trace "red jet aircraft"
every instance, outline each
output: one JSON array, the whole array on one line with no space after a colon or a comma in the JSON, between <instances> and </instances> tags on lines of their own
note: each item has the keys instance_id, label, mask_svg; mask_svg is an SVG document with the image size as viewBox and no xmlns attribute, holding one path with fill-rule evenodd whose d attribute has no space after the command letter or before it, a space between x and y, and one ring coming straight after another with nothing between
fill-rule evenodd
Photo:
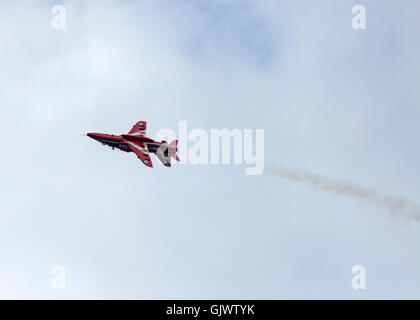
<instances>
[{"instance_id":1,"label":"red jet aircraft","mask_svg":"<svg viewBox=\"0 0 420 320\"><path fill-rule=\"evenodd\" d=\"M169 144L165 141L158 142L145 136L146 132L146 121L138 121L127 134L118 135L114 135L98 133L87 133L87 136L108 146L112 147L112 149L116 148L126 152L134 152L141 161L144 164L149 167L153 167L149 153L154 153L165 166L170 167L171 165L170 159L171 157L179 161L181 161L176 154L178 140L174 140Z\"/></svg>"}]
</instances>

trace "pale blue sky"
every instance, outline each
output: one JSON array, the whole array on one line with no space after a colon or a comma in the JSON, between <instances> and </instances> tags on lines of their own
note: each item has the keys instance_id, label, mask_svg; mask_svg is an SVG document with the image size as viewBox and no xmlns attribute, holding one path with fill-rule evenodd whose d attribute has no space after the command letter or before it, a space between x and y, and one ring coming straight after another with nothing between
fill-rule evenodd
<instances>
[{"instance_id":1,"label":"pale blue sky","mask_svg":"<svg viewBox=\"0 0 420 320\"><path fill-rule=\"evenodd\" d=\"M330 196L301 185L267 176L246 176L238 166L184 166L145 168L133 154L113 151L79 134L89 132L126 133L137 120L148 120L148 135L153 137L161 127L177 130L178 121L187 120L190 128L261 128L265 130L265 165L286 166L349 181L390 194L397 193L419 203L419 109L420 3L416 1L159 1L33 1L0 3L0 101L4 139L1 161L0 268L0 298L183 298L272 299L295 298L420 298L419 224L391 218L377 208L359 207L350 199ZM67 31L54 31L50 26L52 5L59 3L67 8ZM58 292L51 289L51 267L59 263L67 268L67 289ZM367 11L367 31L356 31L351 28L351 7L363 3ZM367 271L367 290L355 292L351 287L352 265L363 264Z\"/></svg>"}]
</instances>

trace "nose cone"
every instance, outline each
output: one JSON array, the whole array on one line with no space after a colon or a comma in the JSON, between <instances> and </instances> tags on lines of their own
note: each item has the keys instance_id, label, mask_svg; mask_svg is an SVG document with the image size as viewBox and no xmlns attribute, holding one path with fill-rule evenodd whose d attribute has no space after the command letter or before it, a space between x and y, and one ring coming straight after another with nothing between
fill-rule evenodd
<instances>
[{"instance_id":1,"label":"nose cone","mask_svg":"<svg viewBox=\"0 0 420 320\"><path fill-rule=\"evenodd\" d=\"M87 136L93 139L97 140L100 136L100 134L96 133L87 133Z\"/></svg>"}]
</instances>

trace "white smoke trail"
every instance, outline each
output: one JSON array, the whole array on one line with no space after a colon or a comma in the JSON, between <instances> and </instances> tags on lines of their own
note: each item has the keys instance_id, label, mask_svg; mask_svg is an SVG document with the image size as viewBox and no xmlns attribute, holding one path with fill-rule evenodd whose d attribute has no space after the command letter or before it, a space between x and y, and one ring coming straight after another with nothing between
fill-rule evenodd
<instances>
[{"instance_id":1,"label":"white smoke trail","mask_svg":"<svg viewBox=\"0 0 420 320\"><path fill-rule=\"evenodd\" d=\"M300 183L303 183L312 187L326 192L331 194L347 196L357 200L363 204L372 205L385 210L393 216L416 221L420 221L420 210L416 204L398 195L384 195L379 193L374 190L366 188L347 182L338 182L326 177L312 174L298 170L272 167L269 167L264 170L264 173L284 179Z\"/></svg>"}]
</instances>

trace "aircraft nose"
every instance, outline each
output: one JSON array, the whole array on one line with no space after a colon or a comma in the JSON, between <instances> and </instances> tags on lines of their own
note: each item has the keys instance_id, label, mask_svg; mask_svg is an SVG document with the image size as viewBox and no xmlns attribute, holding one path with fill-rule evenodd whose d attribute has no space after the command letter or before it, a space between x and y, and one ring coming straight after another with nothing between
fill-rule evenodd
<instances>
[{"instance_id":1,"label":"aircraft nose","mask_svg":"<svg viewBox=\"0 0 420 320\"><path fill-rule=\"evenodd\" d=\"M97 138L98 140L99 135L96 133L87 133L87 136L91 138L96 140Z\"/></svg>"}]
</instances>

